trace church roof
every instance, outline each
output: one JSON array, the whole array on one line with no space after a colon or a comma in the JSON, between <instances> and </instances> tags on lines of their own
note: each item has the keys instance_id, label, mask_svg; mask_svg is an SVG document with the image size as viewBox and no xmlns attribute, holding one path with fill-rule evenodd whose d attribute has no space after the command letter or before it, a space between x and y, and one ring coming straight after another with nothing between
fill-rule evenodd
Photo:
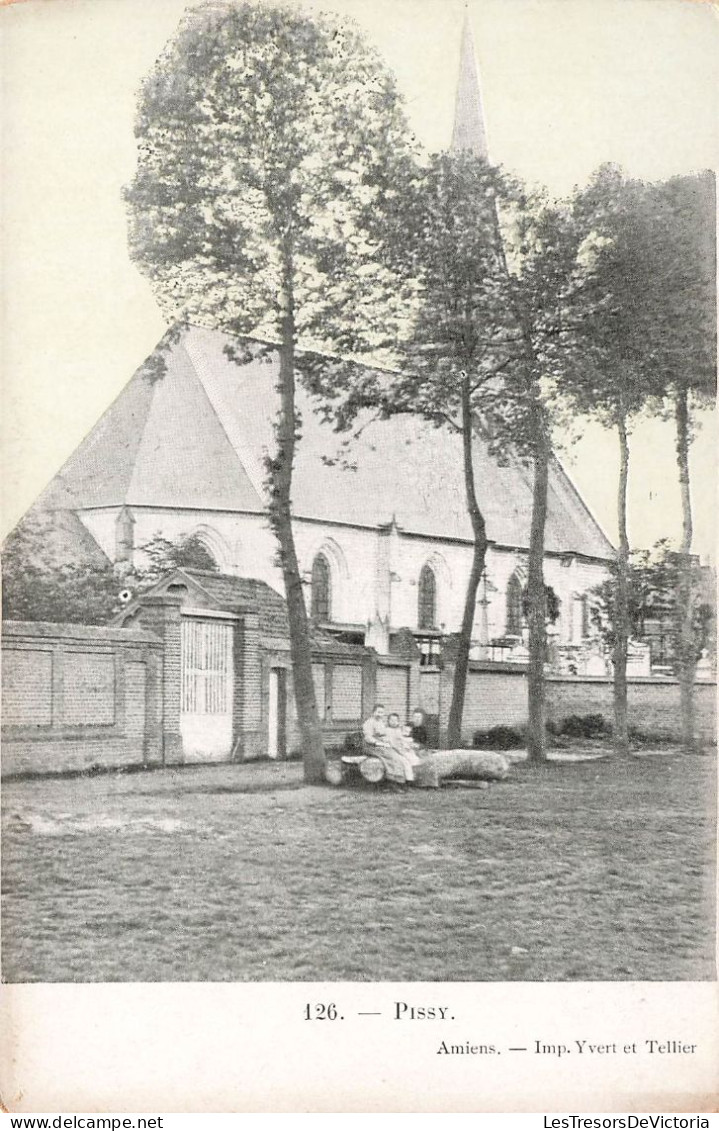
<instances>
[{"instance_id":1,"label":"church roof","mask_svg":"<svg viewBox=\"0 0 719 1131\"><path fill-rule=\"evenodd\" d=\"M265 513L264 458L274 447L273 422L277 408L278 359L274 354L239 365L229 360L223 349L230 339L218 331L189 326L167 348L163 376L154 375L152 366L142 366L64 467L45 496L61 486L65 507L70 499L77 510L120 505ZM409 414L382 421L369 421L349 448L318 411L318 403L299 387L296 400L303 420L293 479L293 509L295 517L374 528L395 522L405 533L470 541L472 534L465 503L460 438ZM532 492L531 473L509 452L500 464L478 436L474 446L476 484L490 540L504 546L528 548ZM606 559L613 555L613 549L556 460L550 473L546 550Z\"/></svg>"}]
</instances>

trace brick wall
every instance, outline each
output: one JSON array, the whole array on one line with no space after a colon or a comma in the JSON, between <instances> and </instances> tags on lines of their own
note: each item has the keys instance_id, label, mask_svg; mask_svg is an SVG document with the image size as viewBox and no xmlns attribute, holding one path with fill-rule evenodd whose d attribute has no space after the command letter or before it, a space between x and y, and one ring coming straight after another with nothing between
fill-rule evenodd
<instances>
[{"instance_id":1,"label":"brick wall","mask_svg":"<svg viewBox=\"0 0 719 1131\"><path fill-rule=\"evenodd\" d=\"M2 630L3 683L2 700L2 774L43 773L163 761L162 710L162 644L155 635L136 629L40 623L4 622Z\"/></svg>"},{"instance_id":2,"label":"brick wall","mask_svg":"<svg viewBox=\"0 0 719 1131\"><path fill-rule=\"evenodd\" d=\"M681 733L680 692L678 681L670 679L637 679L628 682L628 709L629 725L638 727L644 732L678 739ZM549 721L558 721L570 715L601 714L611 721L613 711L612 683L605 679L573 677L561 679L550 677L547 682L547 704ZM696 735L706 742L714 742L716 734L716 683L697 682L694 693Z\"/></svg>"},{"instance_id":3,"label":"brick wall","mask_svg":"<svg viewBox=\"0 0 719 1131\"><path fill-rule=\"evenodd\" d=\"M372 653L357 648L354 655L316 652L313 658L313 675L324 740L327 747L341 746L347 736L357 732L374 705L375 697L377 660ZM295 756L301 751L301 740L292 685L291 667L288 652L266 651L264 655L263 664L262 698L264 727L260 744L255 753L246 756L263 757L267 752L267 690L270 669L281 668L286 671L287 700L286 707L286 754Z\"/></svg>"},{"instance_id":4,"label":"brick wall","mask_svg":"<svg viewBox=\"0 0 719 1131\"><path fill-rule=\"evenodd\" d=\"M410 664L403 662L389 662L388 658L382 657L377 660L375 701L384 705L388 713L398 713L402 723L407 719L411 710L411 705L409 699L410 690L409 675Z\"/></svg>"},{"instance_id":5,"label":"brick wall","mask_svg":"<svg viewBox=\"0 0 719 1131\"><path fill-rule=\"evenodd\" d=\"M527 692L526 669L518 665L471 662L468 679L463 724L463 740L470 743L474 731L501 725L523 726L527 720ZM628 682L629 722L645 732L672 739L680 738L680 704L678 683L672 679L636 678ZM611 721L613 710L613 690L611 680L605 678L548 676L547 681L547 709L549 721L557 722L570 715L602 714ZM440 740L444 741L452 692L454 666L448 663L440 670L420 671L420 704L429 716L438 718ZM695 686L696 733L705 742L714 741L716 733L716 684L699 682Z\"/></svg>"},{"instance_id":6,"label":"brick wall","mask_svg":"<svg viewBox=\"0 0 719 1131\"><path fill-rule=\"evenodd\" d=\"M335 721L355 720L361 717L362 709L362 667L358 664L343 664L334 666L332 674L332 714Z\"/></svg>"}]
</instances>

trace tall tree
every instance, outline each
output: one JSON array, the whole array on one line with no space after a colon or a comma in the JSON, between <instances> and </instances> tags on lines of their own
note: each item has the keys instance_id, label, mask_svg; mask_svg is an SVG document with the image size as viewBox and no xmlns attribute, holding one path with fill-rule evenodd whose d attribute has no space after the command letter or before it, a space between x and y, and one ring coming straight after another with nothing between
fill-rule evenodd
<instances>
[{"instance_id":1,"label":"tall tree","mask_svg":"<svg viewBox=\"0 0 719 1131\"><path fill-rule=\"evenodd\" d=\"M699 412L716 401L716 193L714 173L678 178L650 187L647 194L652 226L652 267L642 299L654 309L651 362L666 385L670 410L675 422L675 442L682 511L682 531L676 613L678 632L676 656L680 686L683 746L689 754L695 747L693 698L697 656L693 579L695 572L692 554L693 526L690 476L690 447Z\"/></svg>"},{"instance_id":2,"label":"tall tree","mask_svg":"<svg viewBox=\"0 0 719 1131\"><path fill-rule=\"evenodd\" d=\"M401 314L403 295L378 255L378 217L391 203L409 156L406 126L394 81L356 31L326 17L310 19L290 8L243 3L218 5L187 18L142 87L136 129L139 148L138 170L127 195L131 216L131 252L169 314L275 343L279 358L275 449L266 460L270 523L277 539L288 607L294 685L307 780L322 780L325 757L312 677L309 626L292 526L292 475L302 425L296 406L296 382L323 374L341 384L350 370L322 354L381 356L381 350ZM234 360L242 363L245 351L237 349ZM302 353L301 345L313 346L315 353Z\"/></svg>"},{"instance_id":3,"label":"tall tree","mask_svg":"<svg viewBox=\"0 0 719 1131\"><path fill-rule=\"evenodd\" d=\"M648 231L641 205L642 186L627 182L616 166L602 166L587 188L575 196L574 210L584 237L579 256L584 268L584 280L574 313L581 326L585 349L581 368L572 375L569 392L580 412L597 417L602 423L616 431L620 455L617 500L618 546L614 575L612 652L614 692L614 743L617 754L626 755L629 750L627 683L627 660L630 631L630 548L627 514L627 497L630 463L630 437L635 418L647 408L649 400L659 392L655 374L647 364L643 342L648 329L641 305L639 272L648 247Z\"/></svg>"},{"instance_id":4,"label":"tall tree","mask_svg":"<svg viewBox=\"0 0 719 1131\"><path fill-rule=\"evenodd\" d=\"M533 761L546 759L546 705L544 670L546 659L547 591L544 579L545 535L554 443L557 427L566 422L566 403L561 391L568 375L578 365L576 325L571 313L577 287L577 255L578 231L568 208L560 202L552 202L543 192L527 192L518 186L511 198L499 207L497 214L505 255L508 309L518 332L512 360L506 368L499 424L501 433L511 438L514 447L530 462L533 478L532 511L529 543L527 589L528 623L528 752Z\"/></svg>"},{"instance_id":5,"label":"tall tree","mask_svg":"<svg viewBox=\"0 0 719 1131\"><path fill-rule=\"evenodd\" d=\"M562 416L557 375L574 362L567 310L574 286L576 242L570 214L538 193L526 193L520 184L489 166L483 158L465 151L432 158L417 181L401 216L401 232L395 242L414 290L409 332L398 344L400 376L383 386L385 411L415 411L461 435L466 499L473 532L473 553L458 644L448 735L449 745L459 745L470 647L479 583L486 563L487 533L475 483L473 451L477 431L499 457L509 446L533 467L533 500L528 573L529 669L529 747L532 758L545 757L544 667L546 656L546 589L543 575L544 545L553 427Z\"/></svg>"},{"instance_id":6,"label":"tall tree","mask_svg":"<svg viewBox=\"0 0 719 1131\"><path fill-rule=\"evenodd\" d=\"M619 540L615 577L613 648L615 720L615 746L619 754L628 752L626 664L631 625L629 542L627 518L627 489L630 455L629 435L634 421L645 411L660 412L668 399L673 402L677 429L677 451L683 510L682 563L678 591L678 619L682 626L677 645L685 746L693 747L692 694L696 658L692 589L691 542L692 532L688 458L690 397L705 397L711 385L713 347L705 273L699 267L706 258L707 235L683 179L653 186L627 179L617 167L603 166L575 200L575 214L585 235L580 254L585 280L574 309L584 342L583 363L570 384L570 393L579 407L617 430L620 453L620 469L617 495Z\"/></svg>"},{"instance_id":7,"label":"tall tree","mask_svg":"<svg viewBox=\"0 0 719 1131\"><path fill-rule=\"evenodd\" d=\"M501 265L502 250L495 218L495 194L507 191L502 175L482 158L466 152L433 156L416 176L404 186L402 211L394 217L393 238L388 240L394 270L403 275L412 294L405 331L396 344L394 371L391 378L367 372L343 407L345 419L350 420L359 404L379 406L385 417L399 413L414 413L460 437L465 499L473 537L472 556L457 647L447 737L449 747L461 745L462 719L478 589L486 565L487 529L476 486L474 460L478 433L489 439L481 419L502 395L501 374L511 359L516 332L507 319L505 279Z\"/></svg>"}]
</instances>

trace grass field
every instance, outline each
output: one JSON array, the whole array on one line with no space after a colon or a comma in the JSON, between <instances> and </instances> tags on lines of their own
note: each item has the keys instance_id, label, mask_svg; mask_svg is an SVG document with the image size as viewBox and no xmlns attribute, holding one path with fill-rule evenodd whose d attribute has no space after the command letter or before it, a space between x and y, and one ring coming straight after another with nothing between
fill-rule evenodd
<instances>
[{"instance_id":1,"label":"grass field","mask_svg":"<svg viewBox=\"0 0 719 1131\"><path fill-rule=\"evenodd\" d=\"M298 765L215 766L91 778L8 782L3 789L3 974L5 981L440 980L698 980L714 978L714 759L665 753L629 760L515 766L510 780L483 790L401 791L304 787Z\"/></svg>"}]
</instances>

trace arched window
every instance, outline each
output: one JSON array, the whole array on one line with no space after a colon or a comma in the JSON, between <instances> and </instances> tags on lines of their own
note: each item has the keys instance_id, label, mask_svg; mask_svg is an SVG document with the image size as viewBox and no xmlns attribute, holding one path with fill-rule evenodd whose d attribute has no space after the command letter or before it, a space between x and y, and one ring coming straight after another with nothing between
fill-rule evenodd
<instances>
[{"instance_id":1,"label":"arched window","mask_svg":"<svg viewBox=\"0 0 719 1131\"><path fill-rule=\"evenodd\" d=\"M514 572L508 580L506 592L506 624L505 631L507 636L521 636L523 621L522 594L522 584Z\"/></svg>"},{"instance_id":2,"label":"arched window","mask_svg":"<svg viewBox=\"0 0 719 1131\"><path fill-rule=\"evenodd\" d=\"M320 622L329 622L331 618L331 577L329 564L325 556L320 553L315 558L312 566L311 589L311 617Z\"/></svg>"},{"instance_id":3,"label":"arched window","mask_svg":"<svg viewBox=\"0 0 719 1131\"><path fill-rule=\"evenodd\" d=\"M421 571L419 580L418 603L418 628L423 629L432 629L436 627L436 579L433 569L428 565L424 565Z\"/></svg>"}]
</instances>

